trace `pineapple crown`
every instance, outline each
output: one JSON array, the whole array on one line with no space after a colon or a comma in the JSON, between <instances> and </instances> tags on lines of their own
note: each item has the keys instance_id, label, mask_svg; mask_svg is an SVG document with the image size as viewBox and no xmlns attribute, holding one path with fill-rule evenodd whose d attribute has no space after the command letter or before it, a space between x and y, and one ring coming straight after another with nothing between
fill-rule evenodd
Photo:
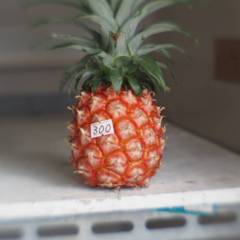
<instances>
[{"instance_id":1,"label":"pineapple crown","mask_svg":"<svg viewBox=\"0 0 240 240\"><path fill-rule=\"evenodd\" d=\"M183 52L185 51L173 44L156 44L146 40L150 37L157 34L168 32L176 32L188 35L176 24L169 22L158 22L141 29L140 24L144 19L158 10L175 5L189 2L189 0L84 0L30 0L28 6L39 4L60 4L77 10L77 14L71 17L63 18L49 18L39 19L35 24L36 26L59 23L66 24L73 24L81 28L86 32L85 36L76 36L60 34L52 34L52 38L48 45L50 49L72 48L87 54L76 64L67 68L64 75L64 79L61 84L62 89L67 88L71 92L79 92L81 89L86 90L96 91L99 86L112 86L115 91L118 92L123 88L132 89L138 96L144 88L148 88L158 93L162 90L169 90L164 79L164 71L169 67L165 63L158 61L152 57L151 53L157 52L168 61L171 57L170 50L174 49Z\"/></svg>"}]
</instances>

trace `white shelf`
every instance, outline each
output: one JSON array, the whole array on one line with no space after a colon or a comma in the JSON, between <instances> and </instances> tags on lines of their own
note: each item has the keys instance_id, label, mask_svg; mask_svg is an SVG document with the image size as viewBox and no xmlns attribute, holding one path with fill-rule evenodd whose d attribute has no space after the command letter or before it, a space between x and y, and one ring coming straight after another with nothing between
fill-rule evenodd
<instances>
[{"instance_id":1,"label":"white shelf","mask_svg":"<svg viewBox=\"0 0 240 240\"><path fill-rule=\"evenodd\" d=\"M72 174L71 168L67 161L69 153L69 149L64 139L67 133L65 129L67 120L58 116L49 118L38 117L30 119L6 119L0 121L1 126L0 133L1 138L0 143L0 221L32 217L48 217L87 213L124 210L132 210L200 204L240 203L240 157L237 155L218 146L169 124L167 129L167 147L163 167L152 181L150 187L142 189L124 189L119 192L110 190L92 189L85 186Z\"/></svg>"}]
</instances>

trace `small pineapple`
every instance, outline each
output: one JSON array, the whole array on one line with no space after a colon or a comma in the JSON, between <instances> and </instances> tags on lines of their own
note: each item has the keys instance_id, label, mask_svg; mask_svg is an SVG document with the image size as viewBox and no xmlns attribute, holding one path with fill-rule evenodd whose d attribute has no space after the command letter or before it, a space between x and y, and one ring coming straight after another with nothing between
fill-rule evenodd
<instances>
[{"instance_id":1,"label":"small pineapple","mask_svg":"<svg viewBox=\"0 0 240 240\"><path fill-rule=\"evenodd\" d=\"M144 29L139 29L139 24L147 17L156 11L180 3L184 3L188 0L62 0L34 0L32 4L47 3L61 4L74 8L79 12L76 16L69 18L53 18L40 20L37 24L56 23L69 23L78 26L85 31L85 36L79 36L52 34L53 39L50 44L50 49L70 48L87 53L78 64L67 68L62 86L67 88L76 95L76 104L72 107L73 119L69 126L72 151L71 160L75 173L79 174L85 183L91 186L95 186L111 188L118 187L130 187L145 186L160 167L165 144L164 137L165 129L162 124L162 108L158 107L155 100L155 93L159 94L163 90L168 90L163 77L163 73L167 66L163 63L156 60L150 54L156 52L167 58L170 56L169 49L183 50L172 44L156 44L145 41L153 35L173 31L184 33L176 24L168 22L155 23Z\"/></svg>"},{"instance_id":2,"label":"small pineapple","mask_svg":"<svg viewBox=\"0 0 240 240\"><path fill-rule=\"evenodd\" d=\"M161 110L154 102L150 92L146 89L138 96L131 90L122 90L117 93L112 87L99 87L96 92L82 92L76 104L73 108L74 116L72 123L69 127L71 133L72 155L72 162L76 173L80 174L87 183L92 186L110 187L129 186L144 186L149 182L149 178L154 175L160 164L164 147L164 130L161 124L162 121ZM91 132L90 127L92 123L106 121L111 118L114 128L114 133L95 138L91 138Z\"/></svg>"}]
</instances>

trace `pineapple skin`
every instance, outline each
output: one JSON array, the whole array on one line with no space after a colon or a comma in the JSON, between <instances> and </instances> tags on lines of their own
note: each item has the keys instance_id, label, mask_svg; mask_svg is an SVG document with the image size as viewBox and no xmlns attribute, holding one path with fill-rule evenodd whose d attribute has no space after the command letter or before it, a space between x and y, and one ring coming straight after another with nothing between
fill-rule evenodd
<instances>
[{"instance_id":1,"label":"pineapple skin","mask_svg":"<svg viewBox=\"0 0 240 240\"><path fill-rule=\"evenodd\" d=\"M154 101L150 91L144 90L140 96L136 96L131 90L121 90L118 94L111 88L100 88L95 92L82 92L77 98L76 104L72 107L73 113L73 122L69 125L70 135L70 140L72 152L71 157L71 162L75 173L80 176L87 185L94 187L114 188L121 187L142 187L148 185L151 177L155 175L157 171L160 167L165 143L164 137L165 129L162 125L162 116L161 114L162 108L158 107ZM90 124L108 119L112 120L114 128L114 134L103 136L96 138L91 138L90 133Z\"/></svg>"}]
</instances>

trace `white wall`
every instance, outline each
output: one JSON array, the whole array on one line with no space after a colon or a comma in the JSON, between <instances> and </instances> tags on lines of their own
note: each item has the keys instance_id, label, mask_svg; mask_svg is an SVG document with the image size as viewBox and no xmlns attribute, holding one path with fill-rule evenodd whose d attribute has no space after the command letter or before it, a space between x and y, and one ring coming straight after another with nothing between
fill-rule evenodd
<instances>
[{"instance_id":1,"label":"white wall","mask_svg":"<svg viewBox=\"0 0 240 240\"><path fill-rule=\"evenodd\" d=\"M187 49L190 59L186 59L180 55L176 55L175 67L176 71L177 79L171 82L172 89L171 93L162 97L162 103L167 106L167 114L170 119L191 130L236 150L240 151L240 75L239 82L234 84L227 81L226 82L215 79L214 72L215 63L214 40L220 38L240 39L240 0L214 0L204 1L198 0L191 10L182 7L173 11L168 11L164 16L177 19L183 25L191 32L198 37L200 43L196 46L188 40L184 42L178 38L179 42Z\"/></svg>"},{"instance_id":2,"label":"white wall","mask_svg":"<svg viewBox=\"0 0 240 240\"><path fill-rule=\"evenodd\" d=\"M32 93L53 92L57 92L58 90L59 80L61 79L63 71L63 67L72 63L81 58L80 54L74 51L57 51L49 52L45 50L33 49L33 46L43 42L43 40L49 37L51 30L57 32L60 30L55 27L49 30L45 27L37 29L32 28L30 23L39 16L43 16L56 15L67 15L72 13L71 11L64 8L55 6L49 7L43 6L27 10L22 7L23 0L10 0L6 1L0 1L0 96L5 95ZM70 28L65 30L69 33L72 29Z\"/></svg>"}]
</instances>

